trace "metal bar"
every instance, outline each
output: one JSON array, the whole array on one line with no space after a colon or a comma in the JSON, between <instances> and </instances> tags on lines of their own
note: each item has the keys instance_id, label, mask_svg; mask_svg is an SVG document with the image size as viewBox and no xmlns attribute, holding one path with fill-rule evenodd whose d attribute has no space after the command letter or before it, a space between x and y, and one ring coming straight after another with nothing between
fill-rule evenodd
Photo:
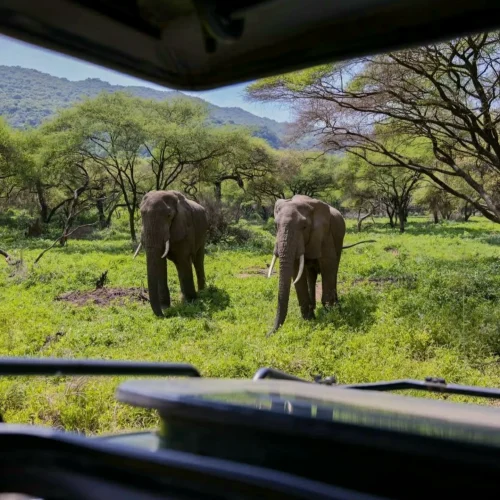
<instances>
[{"instance_id":1,"label":"metal bar","mask_svg":"<svg viewBox=\"0 0 500 500\"><path fill-rule=\"evenodd\" d=\"M255 374L253 378L254 381L265 379L275 379L284 380L299 381L301 382L312 383L305 380L283 372L276 370L272 368L260 368Z\"/></svg>"},{"instance_id":2,"label":"metal bar","mask_svg":"<svg viewBox=\"0 0 500 500\"><path fill-rule=\"evenodd\" d=\"M338 387L362 390L383 391L410 390L419 390L431 392L435 392L468 396L482 397L496 399L500 399L500 389L458 385L454 384L447 384L443 382L431 382L407 379L409 380L400 380L385 382L343 385Z\"/></svg>"},{"instance_id":3,"label":"metal bar","mask_svg":"<svg viewBox=\"0 0 500 500\"><path fill-rule=\"evenodd\" d=\"M148 375L200 377L198 370L190 364L174 363L132 362L126 361L74 359L40 358L0 358L0 376L50 376L73 375L88 375L96 376L125 375L144 376Z\"/></svg>"}]
</instances>

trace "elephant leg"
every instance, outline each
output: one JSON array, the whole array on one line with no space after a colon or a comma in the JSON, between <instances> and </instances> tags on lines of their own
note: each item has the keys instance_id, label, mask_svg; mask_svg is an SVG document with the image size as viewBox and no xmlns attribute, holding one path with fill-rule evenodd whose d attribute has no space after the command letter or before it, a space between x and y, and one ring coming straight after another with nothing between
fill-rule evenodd
<instances>
[{"instance_id":1,"label":"elephant leg","mask_svg":"<svg viewBox=\"0 0 500 500\"><path fill-rule=\"evenodd\" d=\"M187 255L175 260L175 264L177 269L182 294L185 301L191 301L196 299L196 292L194 282L192 264L191 257Z\"/></svg>"},{"instance_id":2,"label":"elephant leg","mask_svg":"<svg viewBox=\"0 0 500 500\"><path fill-rule=\"evenodd\" d=\"M196 273L198 286L199 291L205 289L205 282L204 259L205 253L203 247L198 250L195 256L194 261L194 265Z\"/></svg>"},{"instance_id":3,"label":"elephant leg","mask_svg":"<svg viewBox=\"0 0 500 500\"><path fill-rule=\"evenodd\" d=\"M306 266L307 277L307 281L309 294L310 305L312 310L314 311L316 307L316 285L318 273L314 262L311 266Z\"/></svg>"},{"instance_id":4,"label":"elephant leg","mask_svg":"<svg viewBox=\"0 0 500 500\"><path fill-rule=\"evenodd\" d=\"M339 260L336 251L334 258L324 259L320 259L320 264L322 280L322 303L324 307L333 306L338 301L337 286L337 277L339 265Z\"/></svg>"},{"instance_id":5,"label":"elephant leg","mask_svg":"<svg viewBox=\"0 0 500 500\"><path fill-rule=\"evenodd\" d=\"M162 258L161 271L161 275L158 281L158 290L160 302L161 307L165 309L170 307L171 303L170 294L168 286L167 260Z\"/></svg>"},{"instance_id":6,"label":"elephant leg","mask_svg":"<svg viewBox=\"0 0 500 500\"><path fill-rule=\"evenodd\" d=\"M307 269L305 269L299 281L295 285L297 295L302 317L307 320L315 318L314 309L311 302L308 288ZM294 280L298 274L299 267L299 263L297 261L294 267Z\"/></svg>"}]
</instances>

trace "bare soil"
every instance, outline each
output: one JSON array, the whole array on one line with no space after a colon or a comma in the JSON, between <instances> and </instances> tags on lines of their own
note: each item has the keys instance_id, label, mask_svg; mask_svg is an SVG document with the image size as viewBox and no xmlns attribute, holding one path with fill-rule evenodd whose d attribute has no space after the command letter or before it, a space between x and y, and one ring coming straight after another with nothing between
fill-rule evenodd
<instances>
[{"instance_id":1,"label":"bare soil","mask_svg":"<svg viewBox=\"0 0 500 500\"><path fill-rule=\"evenodd\" d=\"M55 300L68 302L77 306L83 306L91 304L102 306L106 306L112 303L122 305L130 301L145 302L149 301L147 294L142 288L98 288L98 289L83 291L74 291L65 293L55 298Z\"/></svg>"}]
</instances>

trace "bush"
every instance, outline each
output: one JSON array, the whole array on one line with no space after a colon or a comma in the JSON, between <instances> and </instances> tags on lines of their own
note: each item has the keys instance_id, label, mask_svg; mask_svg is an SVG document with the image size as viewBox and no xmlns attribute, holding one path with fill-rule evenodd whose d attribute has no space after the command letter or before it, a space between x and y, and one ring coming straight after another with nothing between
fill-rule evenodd
<instances>
[{"instance_id":1,"label":"bush","mask_svg":"<svg viewBox=\"0 0 500 500\"><path fill-rule=\"evenodd\" d=\"M205 208L208 221L208 231L207 242L215 244L221 242L227 237L229 226L231 222L230 215L223 203L212 198L205 197L199 200L200 204Z\"/></svg>"},{"instance_id":2,"label":"bush","mask_svg":"<svg viewBox=\"0 0 500 500\"><path fill-rule=\"evenodd\" d=\"M268 232L274 236L276 236L276 227L274 218L269 218L265 224L264 225L264 230Z\"/></svg>"}]
</instances>

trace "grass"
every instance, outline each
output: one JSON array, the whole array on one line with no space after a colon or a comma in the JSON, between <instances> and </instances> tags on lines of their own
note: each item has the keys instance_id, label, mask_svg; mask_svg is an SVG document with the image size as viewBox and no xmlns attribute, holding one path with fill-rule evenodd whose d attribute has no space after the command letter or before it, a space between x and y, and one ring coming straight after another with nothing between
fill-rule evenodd
<instances>
[{"instance_id":1,"label":"grass","mask_svg":"<svg viewBox=\"0 0 500 500\"><path fill-rule=\"evenodd\" d=\"M359 235L354 230L354 224L349 221L346 244L373 237L377 243L352 248L344 252L340 270L340 306L327 312L318 306L316 321L302 321L293 290L287 322L273 337L265 338L274 318L277 294L277 273L269 280L253 272L269 264L274 237L262 227L246 225L255 235L248 247L208 247L206 261L208 287L194 304L180 305L178 280L173 269L169 277L174 303L165 320L155 318L146 303L77 306L53 299L72 290L90 290L101 273L108 269L109 287L138 287L145 282L145 255L132 260L132 248L119 220L117 228L101 232L92 240L71 241L67 248L53 248L35 267L31 263L50 240L24 239L13 218L0 220L0 247L5 247L16 257L22 257L23 265L16 267L0 263L0 356L36 356L190 362L206 377L249 377L261 366L271 366L311 380L316 375L335 375L340 383L363 382L401 378L444 377L448 382L499 387L500 367L496 362L500 353L500 236L499 227L478 217L467 223L430 224L424 217L411 219L407 232L401 235L380 220ZM97 433L154 426L157 417L149 411L130 408L114 401L113 394L121 378L70 378L0 379L0 411L7 421L48 425L86 433Z\"/></svg>"}]
</instances>

